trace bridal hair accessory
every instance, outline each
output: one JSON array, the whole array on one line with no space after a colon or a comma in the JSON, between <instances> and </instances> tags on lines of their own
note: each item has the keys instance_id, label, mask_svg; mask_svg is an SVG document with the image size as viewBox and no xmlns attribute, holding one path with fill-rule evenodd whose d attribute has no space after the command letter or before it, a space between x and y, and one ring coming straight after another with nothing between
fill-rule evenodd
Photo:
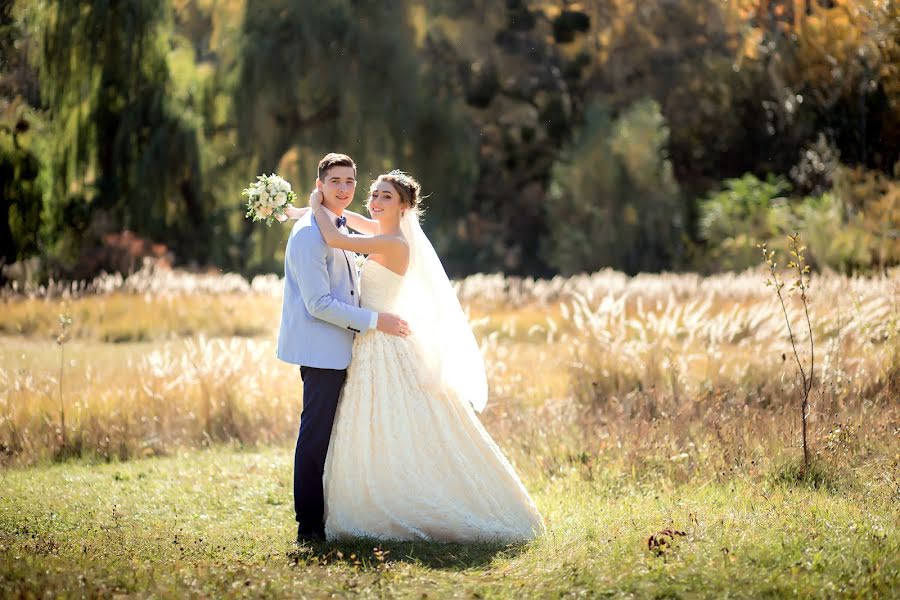
<instances>
[{"instance_id":1,"label":"bridal hair accessory","mask_svg":"<svg viewBox=\"0 0 900 600\"><path fill-rule=\"evenodd\" d=\"M391 176L401 181L406 187L413 188L412 180L408 174L399 169L394 169L387 173L387 175Z\"/></svg>"},{"instance_id":2,"label":"bridal hair accessory","mask_svg":"<svg viewBox=\"0 0 900 600\"><path fill-rule=\"evenodd\" d=\"M250 184L250 186L242 191L242 195L248 198L246 205L247 211L245 217L257 221L265 220L267 225L271 226L276 217L285 215L285 208L295 200L296 194L292 191L290 183L276 174L258 176L256 182Z\"/></svg>"}]
</instances>

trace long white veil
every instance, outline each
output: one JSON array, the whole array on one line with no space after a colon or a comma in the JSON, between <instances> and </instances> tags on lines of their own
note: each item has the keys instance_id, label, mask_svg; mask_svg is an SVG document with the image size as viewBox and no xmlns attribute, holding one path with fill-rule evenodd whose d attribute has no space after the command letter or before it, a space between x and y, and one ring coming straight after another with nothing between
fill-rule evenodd
<instances>
[{"instance_id":1,"label":"long white veil","mask_svg":"<svg viewBox=\"0 0 900 600\"><path fill-rule=\"evenodd\" d=\"M483 358L465 314L440 260L420 225L418 215L409 209L401 220L401 229L410 247L410 262L398 301L398 314L410 324L412 337L420 344L426 373L432 381L460 401L471 404L476 411L482 411L487 403L488 388Z\"/></svg>"}]
</instances>

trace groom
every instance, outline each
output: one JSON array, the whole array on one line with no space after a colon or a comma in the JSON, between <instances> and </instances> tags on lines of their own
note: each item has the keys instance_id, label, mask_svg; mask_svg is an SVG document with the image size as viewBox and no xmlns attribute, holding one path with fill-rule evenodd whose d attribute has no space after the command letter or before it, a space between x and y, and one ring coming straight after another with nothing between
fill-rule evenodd
<instances>
[{"instance_id":1,"label":"groom","mask_svg":"<svg viewBox=\"0 0 900 600\"><path fill-rule=\"evenodd\" d=\"M408 334L408 324L394 314L372 312L360 307L359 283L354 253L327 247L310 211L293 226L285 251L285 282L281 323L276 356L284 362L299 365L303 384L303 405L294 461L294 493L298 543L325 539L324 516L323 476L325 460L338 401L346 378L354 335L375 328L389 334L401 336ZM356 185L356 165L347 155L330 153L319 162L316 186L324 194L323 209L346 234L343 212L352 200Z\"/></svg>"}]
</instances>

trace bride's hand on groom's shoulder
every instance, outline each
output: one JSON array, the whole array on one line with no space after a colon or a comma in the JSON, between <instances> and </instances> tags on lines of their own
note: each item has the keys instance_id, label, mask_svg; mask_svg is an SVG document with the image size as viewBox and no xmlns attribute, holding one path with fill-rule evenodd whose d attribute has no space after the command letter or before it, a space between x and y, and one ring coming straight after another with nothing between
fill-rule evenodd
<instances>
[{"instance_id":1,"label":"bride's hand on groom's shoulder","mask_svg":"<svg viewBox=\"0 0 900 600\"><path fill-rule=\"evenodd\" d=\"M320 206L321 206L324 199L324 196L321 190L315 188L310 194L309 199L310 209L314 211Z\"/></svg>"}]
</instances>

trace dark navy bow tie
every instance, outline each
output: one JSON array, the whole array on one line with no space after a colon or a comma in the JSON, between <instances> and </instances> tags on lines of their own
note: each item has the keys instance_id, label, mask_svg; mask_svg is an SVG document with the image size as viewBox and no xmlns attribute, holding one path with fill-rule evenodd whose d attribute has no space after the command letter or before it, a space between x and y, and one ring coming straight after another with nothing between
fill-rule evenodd
<instances>
[{"instance_id":1,"label":"dark navy bow tie","mask_svg":"<svg viewBox=\"0 0 900 600\"><path fill-rule=\"evenodd\" d=\"M346 223L346 218L343 216L337 217L336 224L337 228L343 227Z\"/></svg>"}]
</instances>

